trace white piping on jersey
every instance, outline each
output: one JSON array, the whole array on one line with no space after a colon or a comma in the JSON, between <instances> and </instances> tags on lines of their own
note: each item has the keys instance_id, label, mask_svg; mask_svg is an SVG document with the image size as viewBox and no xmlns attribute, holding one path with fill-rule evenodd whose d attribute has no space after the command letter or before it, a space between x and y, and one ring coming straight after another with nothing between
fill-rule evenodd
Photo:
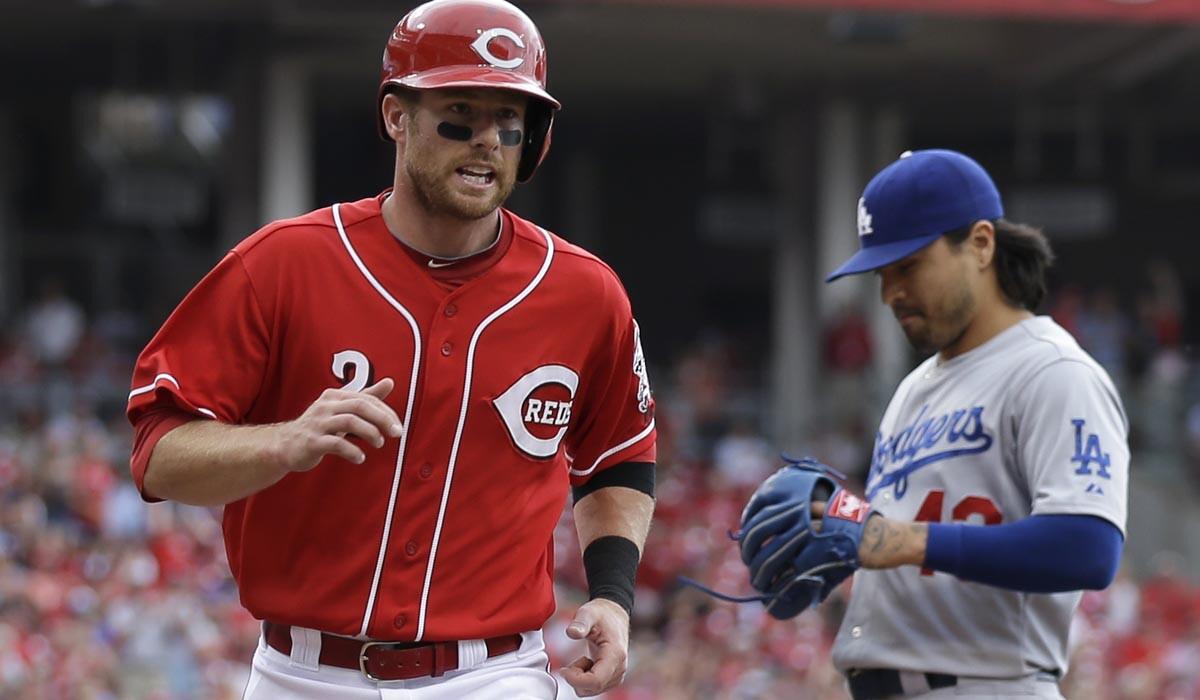
<instances>
[{"instance_id":1,"label":"white piping on jersey","mask_svg":"<svg viewBox=\"0 0 1200 700\"><path fill-rule=\"evenodd\" d=\"M505 304L494 311L476 327L468 347L466 367L466 374L458 423L452 447L447 473L423 586L415 641L422 641L432 575L449 495L466 418L471 389L474 357L477 343L482 333L491 323L525 299L541 282L548 270L555 253L552 239L549 233L539 227L538 231L544 236L547 248L546 256L539 271L525 288Z\"/></svg>"},{"instance_id":2,"label":"white piping on jersey","mask_svg":"<svg viewBox=\"0 0 1200 700\"><path fill-rule=\"evenodd\" d=\"M614 454L636 443L648 435L655 427L655 422L652 418L649 425L636 435L629 439L611 448L600 455L587 470L582 470L570 469L570 474L576 476L586 476L596 469L599 464L605 459Z\"/></svg>"},{"instance_id":3,"label":"white piping on jersey","mask_svg":"<svg viewBox=\"0 0 1200 700\"><path fill-rule=\"evenodd\" d=\"M419 328L410 312L387 291L369 271L348 239L340 214L340 204L335 204L332 209L333 216L341 241L360 272L383 298L406 319L413 333L414 341L413 363L407 402L387 513L381 538L374 575L359 634L365 637L373 613L390 533L407 442L408 432L417 386L422 348Z\"/></svg>"},{"instance_id":4,"label":"white piping on jersey","mask_svg":"<svg viewBox=\"0 0 1200 700\"><path fill-rule=\"evenodd\" d=\"M128 400L132 400L135 396L152 391L157 388L160 380L166 380L175 386L177 390L182 391L179 383L172 375L165 373L159 373L151 383L135 389L129 393ZM217 417L215 413L209 409L201 407L195 407L198 412L215 420Z\"/></svg>"},{"instance_id":5,"label":"white piping on jersey","mask_svg":"<svg viewBox=\"0 0 1200 700\"><path fill-rule=\"evenodd\" d=\"M165 380L175 385L176 389L180 390L179 382L171 375L166 373L160 373L155 376L151 383L134 389L128 394L128 400L132 400L135 396L152 391L157 387L160 380Z\"/></svg>"}]
</instances>

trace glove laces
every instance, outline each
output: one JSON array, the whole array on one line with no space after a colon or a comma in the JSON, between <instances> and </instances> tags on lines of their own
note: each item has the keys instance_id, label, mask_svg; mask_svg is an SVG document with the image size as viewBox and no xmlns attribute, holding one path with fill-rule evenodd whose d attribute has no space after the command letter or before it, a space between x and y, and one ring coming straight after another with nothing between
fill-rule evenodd
<instances>
[{"instance_id":1,"label":"glove laces","mask_svg":"<svg viewBox=\"0 0 1200 700\"><path fill-rule=\"evenodd\" d=\"M742 603L763 602L768 612L772 609L777 602L798 585L805 584L811 584L820 588L824 583L820 577L802 574L798 574L791 579L786 586L779 588L772 593L742 596L737 596L721 592L711 588L687 576L677 576L677 582L681 584L695 588L708 595L723 601L742 604Z\"/></svg>"},{"instance_id":2,"label":"glove laces","mask_svg":"<svg viewBox=\"0 0 1200 700\"><path fill-rule=\"evenodd\" d=\"M739 603L764 602L768 611L785 594L798 585L808 583L821 587L825 582L819 577L810 575L798 574L791 579L786 586L779 587L772 593L738 596L718 591L690 577L681 575L675 580L680 584L694 588L712 597L726 602ZM841 472L810 457L797 458L782 451L780 455L785 465L821 471L836 477L844 483L849 478ZM740 543L744 536L743 531L727 531L727 535L732 541Z\"/></svg>"}]
</instances>

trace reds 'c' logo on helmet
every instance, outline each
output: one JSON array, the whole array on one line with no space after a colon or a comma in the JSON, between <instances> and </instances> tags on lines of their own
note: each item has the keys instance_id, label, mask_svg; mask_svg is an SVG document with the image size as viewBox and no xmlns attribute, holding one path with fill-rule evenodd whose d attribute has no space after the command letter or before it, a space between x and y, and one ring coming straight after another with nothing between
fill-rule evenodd
<instances>
[{"instance_id":1,"label":"reds 'c' logo on helmet","mask_svg":"<svg viewBox=\"0 0 1200 700\"><path fill-rule=\"evenodd\" d=\"M578 374L569 368L561 365L545 365L532 370L520 378L502 394L492 401L515 446L533 458L547 458L556 454L570 421L573 403L579 380Z\"/></svg>"},{"instance_id":2,"label":"reds 'c' logo on helmet","mask_svg":"<svg viewBox=\"0 0 1200 700\"><path fill-rule=\"evenodd\" d=\"M503 0L433 0L414 9L402 18L390 35L383 55L381 77L376 106L379 134L389 141L379 108L388 90L400 87L416 90L444 88L488 88L510 90L529 96L525 133L517 179L522 182L529 180L548 151L554 111L562 105L547 92L547 62L545 44L534 22L518 8Z\"/></svg>"},{"instance_id":3,"label":"reds 'c' logo on helmet","mask_svg":"<svg viewBox=\"0 0 1200 700\"><path fill-rule=\"evenodd\" d=\"M518 55L512 58L502 58L493 53L490 44L494 38L503 37L515 44L518 49L525 49L525 44L519 35L508 29L501 27L496 27L485 31L470 45L473 50L490 65L506 69L514 69L520 66L525 59Z\"/></svg>"}]
</instances>

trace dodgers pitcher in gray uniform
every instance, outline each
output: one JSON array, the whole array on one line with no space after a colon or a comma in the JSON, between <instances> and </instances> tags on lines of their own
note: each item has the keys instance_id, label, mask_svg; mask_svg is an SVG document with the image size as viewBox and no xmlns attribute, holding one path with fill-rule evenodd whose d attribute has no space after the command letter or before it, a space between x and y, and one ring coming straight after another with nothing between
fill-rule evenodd
<instances>
[{"instance_id":1,"label":"dodgers pitcher in gray uniform","mask_svg":"<svg viewBox=\"0 0 1200 700\"><path fill-rule=\"evenodd\" d=\"M891 307L913 347L931 355L901 382L881 420L865 494L876 516L868 519L859 549L861 565L833 652L835 665L846 674L855 700L891 697L1060 697L1057 682L1067 669L1067 635L1082 589L1106 588L1116 571L1124 538L1129 458L1127 418L1110 377L1059 324L1033 313L1045 294L1044 270L1051 262L1050 248L1040 231L1004 220L1000 196L986 170L965 155L947 150L909 152L874 176L858 203L860 251L826 279L872 271L880 278L882 302Z\"/></svg>"},{"instance_id":2,"label":"dodgers pitcher in gray uniform","mask_svg":"<svg viewBox=\"0 0 1200 700\"><path fill-rule=\"evenodd\" d=\"M791 459L757 489L745 507L736 539L758 595L735 598L683 577L682 581L729 601L762 601L770 615L785 620L816 604L861 566L832 655L855 700L1031 697L1061 699L1058 682L1067 670L1067 633L1082 590L1107 588L1117 571L1124 542L1129 461L1128 425L1120 399L1107 373L1053 319L1033 315L1045 295L1045 271L1054 256L1040 230L1005 220L1000 195L987 172L971 158L948 149L907 152L872 178L857 206L861 250L826 279L874 271L880 280L881 300L892 309L913 347L930 356L901 382L880 423L863 500L848 491L837 471L810 458Z\"/></svg>"}]
</instances>

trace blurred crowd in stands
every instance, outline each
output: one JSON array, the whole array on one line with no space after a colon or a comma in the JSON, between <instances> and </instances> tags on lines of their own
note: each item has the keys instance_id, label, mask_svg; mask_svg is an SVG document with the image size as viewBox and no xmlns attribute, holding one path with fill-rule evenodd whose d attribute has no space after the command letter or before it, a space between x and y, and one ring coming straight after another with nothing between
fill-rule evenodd
<instances>
[{"instance_id":1,"label":"blurred crowd in stands","mask_svg":"<svg viewBox=\"0 0 1200 700\"><path fill-rule=\"evenodd\" d=\"M19 700L48 698L221 699L241 697L259 626L239 605L224 556L218 512L175 504L144 504L128 478L130 430L123 413L133 359L153 325L122 311L89 316L50 281L23 316L0 328L0 698ZM777 464L776 453L763 434L757 357L747 357L734 340L715 333L676 358L660 358L654 381L659 401L660 467L657 514L639 576L628 680L608 697L617 700L716 698L848 698L829 660L830 644L852 585L845 585L823 606L786 623L769 619L759 604L723 604L677 584L677 575L688 574L725 591L747 592L744 570L728 537L746 497ZM1060 289L1048 309L1115 376L1133 420L1135 462L1150 452L1176 456L1183 473L1200 474L1200 387L1195 353L1186 349L1184 292L1169 266L1157 265L1140 295L1128 305L1109 290ZM1093 700L1179 700L1200 698L1200 586L1186 575L1180 556L1162 551L1144 571L1126 570L1112 588L1085 595L1072 637L1073 667L1063 686L1066 697ZM583 650L563 632L586 590L569 508L557 532L560 607L545 633L556 666L568 663ZM867 416L851 410L812 437L811 452L860 480L866 471L874 431ZM872 362L872 341L866 321L850 309L828 323L823 346L829 382L861 375Z\"/></svg>"}]
</instances>

